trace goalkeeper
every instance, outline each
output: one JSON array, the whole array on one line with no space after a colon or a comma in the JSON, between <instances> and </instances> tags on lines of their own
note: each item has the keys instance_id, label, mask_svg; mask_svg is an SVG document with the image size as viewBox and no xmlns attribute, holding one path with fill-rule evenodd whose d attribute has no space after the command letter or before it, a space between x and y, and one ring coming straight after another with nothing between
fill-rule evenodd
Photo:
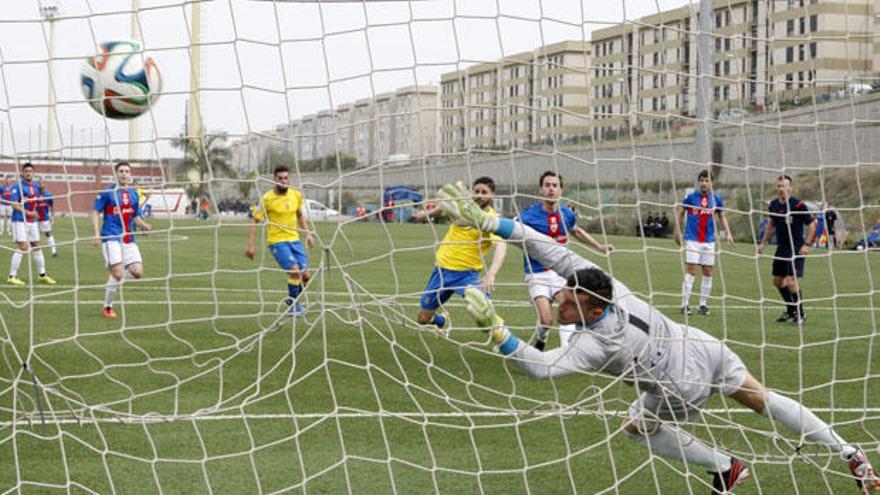
<instances>
[{"instance_id":1,"label":"goalkeeper","mask_svg":"<svg viewBox=\"0 0 880 495\"><path fill-rule=\"evenodd\" d=\"M467 290L468 309L481 327L486 329L500 352L513 360L531 378L544 379L591 371L619 376L635 387L640 396L631 405L623 425L624 435L660 455L705 467L713 476L713 487L718 492L730 491L749 476L749 471L741 461L708 445L675 426L699 417L700 411L714 392L724 394L760 414L780 422L795 433L826 446L847 461L852 474L862 493L880 490L880 483L865 456L854 446L837 435L831 427L798 402L767 389L750 374L739 357L722 342L698 329L676 323L636 296L622 283L610 277L595 265L527 226L509 219L487 215L477 208L460 185L441 188L440 206L453 218L471 222L485 232L493 233L525 249L541 263L568 279L558 307L559 324L576 324L578 328L567 347L541 352L518 339L495 313L489 300L479 291Z\"/></svg>"}]
</instances>

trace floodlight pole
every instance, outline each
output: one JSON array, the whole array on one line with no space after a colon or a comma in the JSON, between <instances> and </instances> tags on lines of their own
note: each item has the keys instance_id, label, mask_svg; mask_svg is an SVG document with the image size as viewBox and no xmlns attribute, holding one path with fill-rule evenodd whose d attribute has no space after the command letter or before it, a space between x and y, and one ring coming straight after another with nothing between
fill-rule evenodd
<instances>
[{"instance_id":1,"label":"floodlight pole","mask_svg":"<svg viewBox=\"0 0 880 495\"><path fill-rule=\"evenodd\" d=\"M40 12L43 20L48 23L48 60L47 64L48 74L48 97L46 145L46 156L50 156L54 150L56 138L55 134L56 126L56 100L54 88L54 82L53 63L55 43L55 22L58 18L60 13L58 6L53 4L47 4L40 7Z\"/></svg>"},{"instance_id":2,"label":"floodlight pole","mask_svg":"<svg viewBox=\"0 0 880 495\"><path fill-rule=\"evenodd\" d=\"M698 87L696 105L697 126L695 141L696 162L702 166L709 166L712 160L711 151L712 136L711 109L712 80L711 41L713 14L713 0L700 0L698 46Z\"/></svg>"},{"instance_id":3,"label":"floodlight pole","mask_svg":"<svg viewBox=\"0 0 880 495\"><path fill-rule=\"evenodd\" d=\"M138 124L138 119L129 119L128 146L128 155L129 159L135 159L137 154L137 143L139 131ZM139 0L132 0L131 5L131 30L130 35L132 40L140 42L140 35L137 15L139 8ZM140 49L143 49L142 44Z\"/></svg>"},{"instance_id":4,"label":"floodlight pole","mask_svg":"<svg viewBox=\"0 0 880 495\"><path fill-rule=\"evenodd\" d=\"M189 145L185 148L187 153L191 155L192 163L196 164L199 159L199 153L203 144L203 128L199 102L200 96L201 59L200 54L201 0L191 2L192 16L190 47L191 72L190 77L190 95L188 105L187 131L186 142ZM201 176L197 166L193 165L187 172L188 181L200 182Z\"/></svg>"}]
</instances>

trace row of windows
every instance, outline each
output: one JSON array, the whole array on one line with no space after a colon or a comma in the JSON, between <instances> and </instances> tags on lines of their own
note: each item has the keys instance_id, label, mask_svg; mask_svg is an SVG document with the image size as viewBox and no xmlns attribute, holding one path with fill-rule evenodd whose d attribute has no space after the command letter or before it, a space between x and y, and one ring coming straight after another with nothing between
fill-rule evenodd
<instances>
[{"instance_id":1,"label":"row of windows","mask_svg":"<svg viewBox=\"0 0 880 495\"><path fill-rule=\"evenodd\" d=\"M797 46L798 57L798 61L806 61L806 48L808 45L809 51L809 57L814 60L817 56L817 42L812 42L807 45L802 44ZM786 48L786 63L793 63L795 60L795 46L790 46Z\"/></svg>"},{"instance_id":2,"label":"row of windows","mask_svg":"<svg viewBox=\"0 0 880 495\"><path fill-rule=\"evenodd\" d=\"M792 36L796 34L806 34L818 31L818 15L814 14L809 16L809 31L807 31L807 17L801 17L797 20L797 24L799 27L799 33L795 33L796 19L789 19L786 24L786 32L788 36Z\"/></svg>"}]
</instances>

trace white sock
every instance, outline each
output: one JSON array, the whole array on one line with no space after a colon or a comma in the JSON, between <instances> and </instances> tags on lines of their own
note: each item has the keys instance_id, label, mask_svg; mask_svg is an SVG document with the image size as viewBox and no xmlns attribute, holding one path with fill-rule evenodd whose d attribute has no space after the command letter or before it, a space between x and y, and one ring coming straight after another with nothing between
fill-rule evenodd
<instances>
[{"instance_id":1,"label":"white sock","mask_svg":"<svg viewBox=\"0 0 880 495\"><path fill-rule=\"evenodd\" d=\"M54 236L49 236L48 239L48 244L51 248L51 252L54 254L57 252L55 239Z\"/></svg>"},{"instance_id":2,"label":"white sock","mask_svg":"<svg viewBox=\"0 0 880 495\"><path fill-rule=\"evenodd\" d=\"M812 441L826 445L836 453L847 455L857 450L844 440L826 423L820 419L808 409L795 400L780 395L773 392L769 392L763 414L773 420L777 420L795 433L801 434Z\"/></svg>"},{"instance_id":3,"label":"white sock","mask_svg":"<svg viewBox=\"0 0 880 495\"><path fill-rule=\"evenodd\" d=\"M712 276L703 276L701 281L700 296L700 306L706 306L711 293L712 283Z\"/></svg>"},{"instance_id":4,"label":"white sock","mask_svg":"<svg viewBox=\"0 0 880 495\"><path fill-rule=\"evenodd\" d=\"M112 307L113 300L118 288L122 282L117 280L111 275L108 279L105 290L104 307Z\"/></svg>"},{"instance_id":5,"label":"white sock","mask_svg":"<svg viewBox=\"0 0 880 495\"><path fill-rule=\"evenodd\" d=\"M694 275L687 273L685 273L682 291L682 307L685 307L689 305L689 297L691 293L695 279Z\"/></svg>"},{"instance_id":6,"label":"white sock","mask_svg":"<svg viewBox=\"0 0 880 495\"><path fill-rule=\"evenodd\" d=\"M42 275L46 274L45 261L43 254L41 249L34 249L33 252L33 257L38 270L38 274Z\"/></svg>"},{"instance_id":7,"label":"white sock","mask_svg":"<svg viewBox=\"0 0 880 495\"><path fill-rule=\"evenodd\" d=\"M6 219L5 217L0 217L0 233L2 233L4 231L5 227L4 228L4 223Z\"/></svg>"},{"instance_id":8,"label":"white sock","mask_svg":"<svg viewBox=\"0 0 880 495\"><path fill-rule=\"evenodd\" d=\"M568 325L560 325L559 329L560 343L560 347L564 347L568 345L571 338L577 327L573 324Z\"/></svg>"},{"instance_id":9,"label":"white sock","mask_svg":"<svg viewBox=\"0 0 880 495\"><path fill-rule=\"evenodd\" d=\"M649 448L654 453L668 458L677 459L689 464L693 463L702 467L711 472L722 472L730 470L732 457L711 448L700 440L679 429L660 424L652 434L648 435L631 433L625 430L625 435L636 443Z\"/></svg>"},{"instance_id":10,"label":"white sock","mask_svg":"<svg viewBox=\"0 0 880 495\"><path fill-rule=\"evenodd\" d=\"M17 277L17 272L19 268L23 258L24 253L22 251L16 250L12 256L10 270L10 277Z\"/></svg>"}]
</instances>

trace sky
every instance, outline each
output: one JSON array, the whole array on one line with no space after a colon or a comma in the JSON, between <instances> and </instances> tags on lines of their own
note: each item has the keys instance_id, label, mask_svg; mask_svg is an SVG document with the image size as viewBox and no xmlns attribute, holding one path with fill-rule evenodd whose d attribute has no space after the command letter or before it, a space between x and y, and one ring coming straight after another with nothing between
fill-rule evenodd
<instances>
[{"instance_id":1,"label":"sky","mask_svg":"<svg viewBox=\"0 0 880 495\"><path fill-rule=\"evenodd\" d=\"M202 75L201 112L207 131L224 131L234 137L267 130L301 116L405 86L416 84L438 84L441 74L563 40L590 40L590 31L690 3L686 0L431 0L384 2L286 2L243 0L214 0L201 3ZM93 55L99 42L131 38L132 0L2 0L0 10L0 154L44 154L48 122L49 78L48 48L49 24L41 19L40 6L57 5L61 17L54 22L55 42L52 66L52 85L56 96L56 143L65 147L64 155L114 159L128 157L128 122L106 120L85 103L80 86L80 70L86 57ZM163 75L162 93L152 110L137 119L139 139L147 141L137 147L137 159L180 155L169 143L183 132L190 81L191 8L185 0L139 0L137 20L145 53L157 60Z\"/></svg>"}]
</instances>

